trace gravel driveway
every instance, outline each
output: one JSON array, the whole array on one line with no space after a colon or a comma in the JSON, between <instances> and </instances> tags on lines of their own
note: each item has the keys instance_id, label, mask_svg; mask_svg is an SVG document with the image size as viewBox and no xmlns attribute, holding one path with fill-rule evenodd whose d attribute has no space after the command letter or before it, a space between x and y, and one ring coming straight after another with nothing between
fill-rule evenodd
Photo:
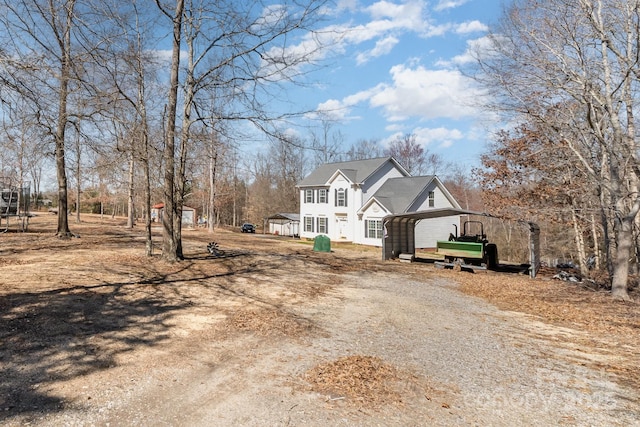
<instances>
[{"instance_id":1,"label":"gravel driveway","mask_svg":"<svg viewBox=\"0 0 640 427\"><path fill-rule=\"evenodd\" d=\"M506 426L523 425L628 426L639 425L638 391L626 390L608 379L606 374L585 368L567 357L569 350L555 347L553 336L571 331L551 328L517 314L501 312L480 300L463 295L445 281L437 279L419 282L398 274L380 273L351 273L343 277L344 282L314 304L298 307L297 315L316 325L316 334L301 339L269 338L247 335L227 347L228 341L207 340L206 334L189 337L181 364L170 366L164 359L169 356L161 350L139 356L136 367L143 363L145 376L123 365L106 380L84 385L95 401L90 405L82 401L59 412L27 420L33 425L63 425L306 426L412 426L431 425L454 426ZM314 366L347 355L370 355L402 369L401 402L371 406L354 404L340 395L314 392L304 381L304 373ZM22 425L23 420L7 424Z\"/></svg>"}]
</instances>

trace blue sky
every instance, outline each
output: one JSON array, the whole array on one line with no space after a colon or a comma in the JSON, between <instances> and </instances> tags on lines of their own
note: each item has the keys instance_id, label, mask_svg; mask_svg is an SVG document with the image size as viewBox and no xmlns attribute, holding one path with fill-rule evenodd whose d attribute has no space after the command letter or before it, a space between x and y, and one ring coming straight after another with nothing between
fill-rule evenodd
<instances>
[{"instance_id":1,"label":"blue sky","mask_svg":"<svg viewBox=\"0 0 640 427\"><path fill-rule=\"evenodd\" d=\"M324 25L350 30L347 35L334 49L329 66L312 76L315 84L306 88L292 88L288 97L299 104L326 111L335 122L332 129L340 131L346 149L359 139L377 139L384 145L398 136L409 133L416 134L418 142L431 152L441 155L445 160L469 166L477 165L479 156L488 137L487 130L496 125L485 112L472 105L480 92L473 82L461 73L459 69L469 65L468 48L482 42L490 25L497 20L501 12L502 0L399 0L377 1L338 0L338 7Z\"/></svg>"}]
</instances>

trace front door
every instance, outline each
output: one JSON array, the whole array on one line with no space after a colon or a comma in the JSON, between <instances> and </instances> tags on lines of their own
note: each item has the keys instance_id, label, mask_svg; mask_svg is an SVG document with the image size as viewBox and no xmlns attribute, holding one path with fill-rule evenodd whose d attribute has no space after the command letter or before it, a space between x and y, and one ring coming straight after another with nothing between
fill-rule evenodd
<instances>
[{"instance_id":1,"label":"front door","mask_svg":"<svg viewBox=\"0 0 640 427\"><path fill-rule=\"evenodd\" d=\"M345 216L338 216L337 218L338 224L339 238L342 239L348 239L348 224L347 217Z\"/></svg>"}]
</instances>

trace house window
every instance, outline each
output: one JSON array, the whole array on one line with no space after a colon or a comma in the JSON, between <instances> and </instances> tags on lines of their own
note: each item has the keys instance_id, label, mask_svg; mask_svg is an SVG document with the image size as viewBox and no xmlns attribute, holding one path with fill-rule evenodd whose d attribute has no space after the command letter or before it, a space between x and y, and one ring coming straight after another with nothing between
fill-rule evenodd
<instances>
[{"instance_id":1,"label":"house window","mask_svg":"<svg viewBox=\"0 0 640 427\"><path fill-rule=\"evenodd\" d=\"M428 194L428 206L430 207L434 207L435 205L435 193L432 191L431 190Z\"/></svg>"},{"instance_id":2,"label":"house window","mask_svg":"<svg viewBox=\"0 0 640 427\"><path fill-rule=\"evenodd\" d=\"M328 232L328 222L326 217L318 217L317 220L317 231L318 233L327 234Z\"/></svg>"},{"instance_id":3,"label":"house window","mask_svg":"<svg viewBox=\"0 0 640 427\"><path fill-rule=\"evenodd\" d=\"M365 237L368 238L382 239L383 235L382 220L365 220Z\"/></svg>"},{"instance_id":4,"label":"house window","mask_svg":"<svg viewBox=\"0 0 640 427\"><path fill-rule=\"evenodd\" d=\"M314 190L312 189L309 189L305 190L305 203L314 203Z\"/></svg>"},{"instance_id":5,"label":"house window","mask_svg":"<svg viewBox=\"0 0 640 427\"><path fill-rule=\"evenodd\" d=\"M319 189L318 192L318 203L327 203L328 201L328 193L327 189Z\"/></svg>"},{"instance_id":6,"label":"house window","mask_svg":"<svg viewBox=\"0 0 640 427\"><path fill-rule=\"evenodd\" d=\"M305 216L304 219L304 231L307 232L313 232L314 230L314 224L313 217L309 216Z\"/></svg>"},{"instance_id":7,"label":"house window","mask_svg":"<svg viewBox=\"0 0 640 427\"><path fill-rule=\"evenodd\" d=\"M340 207L347 207L347 193L345 189L337 189L336 191L336 195L335 206Z\"/></svg>"}]
</instances>

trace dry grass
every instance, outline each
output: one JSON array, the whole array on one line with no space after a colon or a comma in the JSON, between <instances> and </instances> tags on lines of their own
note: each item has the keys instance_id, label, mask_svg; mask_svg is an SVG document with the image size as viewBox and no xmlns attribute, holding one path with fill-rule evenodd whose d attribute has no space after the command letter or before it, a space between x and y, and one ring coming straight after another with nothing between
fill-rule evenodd
<instances>
[{"instance_id":1,"label":"dry grass","mask_svg":"<svg viewBox=\"0 0 640 427\"><path fill-rule=\"evenodd\" d=\"M382 404L398 404L402 403L401 395L398 390L399 372L392 366L383 362L380 358L369 356L354 355L340 358L334 361L321 364L314 367L305 374L305 380L311 384L314 391L329 395L332 400L347 399L353 403L375 406Z\"/></svg>"},{"instance_id":2,"label":"dry grass","mask_svg":"<svg viewBox=\"0 0 640 427\"><path fill-rule=\"evenodd\" d=\"M504 310L523 313L545 323L575 330L575 334L563 337L563 341L578 348L581 346L611 352L615 357L609 358L607 363L596 361L584 362L592 367L617 374L620 381L640 388L640 351L640 306L637 288L631 292L633 301L627 302L613 299L608 291L594 290L580 284L551 279L548 273L534 280L524 276L489 272L477 274L461 272L439 271L438 274L456 281L460 284L460 290L466 294L482 298Z\"/></svg>"},{"instance_id":3,"label":"dry grass","mask_svg":"<svg viewBox=\"0 0 640 427\"><path fill-rule=\"evenodd\" d=\"M253 309L251 310L239 310L230 315L226 323L227 327L240 331L251 332L264 337L282 336L299 338L312 332L313 326L308 320L290 313L277 309Z\"/></svg>"}]
</instances>

